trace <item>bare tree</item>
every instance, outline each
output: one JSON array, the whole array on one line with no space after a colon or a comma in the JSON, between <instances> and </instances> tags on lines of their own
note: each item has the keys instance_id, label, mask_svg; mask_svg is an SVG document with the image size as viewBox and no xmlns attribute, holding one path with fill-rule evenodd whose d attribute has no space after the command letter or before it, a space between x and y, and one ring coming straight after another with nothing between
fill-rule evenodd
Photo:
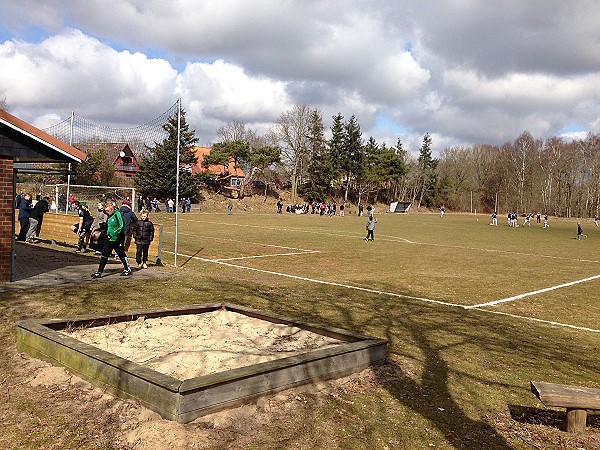
<instances>
[{"instance_id":1,"label":"bare tree","mask_svg":"<svg viewBox=\"0 0 600 450\"><path fill-rule=\"evenodd\" d=\"M282 160L287 168L290 177L291 185L291 202L296 203L298 192L298 187L302 182L308 163L309 151L308 151L311 109L306 105L297 104L289 110L281 114L276 125L276 131L282 143Z\"/></svg>"}]
</instances>

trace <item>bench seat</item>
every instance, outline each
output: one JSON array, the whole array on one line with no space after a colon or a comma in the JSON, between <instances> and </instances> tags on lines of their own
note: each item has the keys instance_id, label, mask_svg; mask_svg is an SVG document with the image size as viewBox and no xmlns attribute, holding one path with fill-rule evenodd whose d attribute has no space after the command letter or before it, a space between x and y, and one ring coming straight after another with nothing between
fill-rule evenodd
<instances>
[{"instance_id":1,"label":"bench seat","mask_svg":"<svg viewBox=\"0 0 600 450\"><path fill-rule=\"evenodd\" d=\"M576 386L556 384L536 381L530 381L531 390L545 406L567 408L566 421L566 431L571 432L581 432L585 431L587 416L587 410L600 410L600 389Z\"/></svg>"}]
</instances>

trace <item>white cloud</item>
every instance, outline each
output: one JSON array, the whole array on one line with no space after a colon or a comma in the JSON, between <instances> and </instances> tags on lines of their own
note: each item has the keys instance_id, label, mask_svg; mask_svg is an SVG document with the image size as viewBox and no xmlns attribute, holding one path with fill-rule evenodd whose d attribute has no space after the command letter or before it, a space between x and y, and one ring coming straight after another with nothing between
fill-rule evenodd
<instances>
[{"instance_id":1,"label":"white cloud","mask_svg":"<svg viewBox=\"0 0 600 450\"><path fill-rule=\"evenodd\" d=\"M26 120L75 110L105 121L143 123L152 114L157 115L181 96L188 113L188 121L210 141L218 127L229 121L240 120L265 131L279 115L297 102L320 108L327 126L332 114L356 115L365 136L391 136L390 146L400 137L405 142L419 142L426 131L434 135L433 149L440 150L446 145L478 142L501 144L527 130L542 138L562 132L568 124L578 123L587 131L600 132L600 43L597 38L597 21L600 5L596 0L577 0L575 4L556 0L508 0L499 3L464 0L429 2L373 0L310 2L299 0L181 0L166 3L160 0L114 0L108 8L105 1L48 0L43 2L0 0L0 8L8 18L0 28L0 36L10 36L0 47L0 89L13 111L22 111ZM390 132L377 129L376 117L383 111L397 122ZM402 136L393 136L393 129L402 130Z\"/></svg>"}]
</instances>

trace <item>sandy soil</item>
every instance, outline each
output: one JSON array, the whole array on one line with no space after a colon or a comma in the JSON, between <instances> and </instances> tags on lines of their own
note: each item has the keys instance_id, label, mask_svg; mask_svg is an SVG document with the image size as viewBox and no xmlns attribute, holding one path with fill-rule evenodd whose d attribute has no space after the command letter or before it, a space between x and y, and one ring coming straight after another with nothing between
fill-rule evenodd
<instances>
[{"instance_id":1,"label":"sandy soil","mask_svg":"<svg viewBox=\"0 0 600 450\"><path fill-rule=\"evenodd\" d=\"M79 340L159 372L182 380L299 354L306 351L330 347L340 343L341 341L294 327L269 322L222 309L214 312L137 320L132 322L125 322L90 328L70 330L69 334Z\"/></svg>"}]
</instances>

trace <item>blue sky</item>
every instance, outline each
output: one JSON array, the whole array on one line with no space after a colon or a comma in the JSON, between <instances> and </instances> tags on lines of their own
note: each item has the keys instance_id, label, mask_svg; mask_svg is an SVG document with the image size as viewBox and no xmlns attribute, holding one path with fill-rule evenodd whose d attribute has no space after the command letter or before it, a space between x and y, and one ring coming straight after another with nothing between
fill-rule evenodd
<instances>
[{"instance_id":1,"label":"blue sky","mask_svg":"<svg viewBox=\"0 0 600 450\"><path fill-rule=\"evenodd\" d=\"M204 146L216 141L218 127L239 120L262 135L272 129L280 115L298 103L320 109L327 128L337 112L347 118L355 114L364 136L393 146L399 137L410 152L417 152L425 133L430 133L436 153L449 146L485 143L501 145L527 131L539 139L560 135L573 139L600 132L600 2L547 0L488 2L469 0L441 0L437 2L366 0L348 1L188 0L114 0L110 2L63 0L0 0L3 18L0 30L0 95L12 113L42 128L68 117L72 111L90 120L132 126L158 116L181 97L189 121Z\"/></svg>"}]
</instances>

